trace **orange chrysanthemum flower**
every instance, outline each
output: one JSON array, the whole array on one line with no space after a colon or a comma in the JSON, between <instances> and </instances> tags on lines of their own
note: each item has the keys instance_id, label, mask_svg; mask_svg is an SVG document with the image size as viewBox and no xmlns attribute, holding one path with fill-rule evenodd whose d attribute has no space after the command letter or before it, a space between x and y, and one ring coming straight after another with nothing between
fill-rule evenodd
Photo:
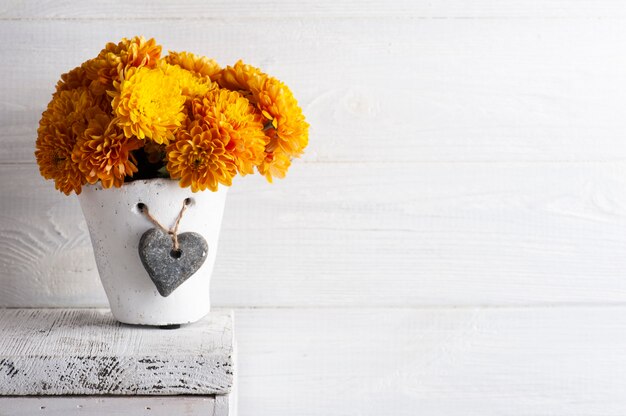
<instances>
[{"instance_id":1,"label":"orange chrysanthemum flower","mask_svg":"<svg viewBox=\"0 0 626 416\"><path fill-rule=\"evenodd\" d=\"M274 78L269 77L264 80L259 89L255 94L257 102L257 106L267 120L271 122L272 128L267 129L267 135L270 140L275 139L278 146L287 154L291 157L298 157L302 155L304 149L308 143L308 131L309 125L305 120L303 113L295 98L289 88L282 82Z\"/></svg>"},{"instance_id":2,"label":"orange chrysanthemum flower","mask_svg":"<svg viewBox=\"0 0 626 416\"><path fill-rule=\"evenodd\" d=\"M167 148L167 169L172 179L180 179L180 187L186 187L190 186L193 192L209 189L216 192L219 183L228 186L232 185L232 179L236 172L236 167L232 155L226 151L225 145L217 131L211 129L209 125L200 121L195 121L190 124L190 129L179 131L176 138Z\"/></svg>"},{"instance_id":3,"label":"orange chrysanthemum flower","mask_svg":"<svg viewBox=\"0 0 626 416\"><path fill-rule=\"evenodd\" d=\"M247 98L254 104L256 104L256 100L255 91L259 91L260 86L267 75L262 72L258 68L245 64L240 60L233 66L228 66L220 71L220 72L216 77L218 84L223 88L239 92Z\"/></svg>"},{"instance_id":4,"label":"orange chrysanthemum flower","mask_svg":"<svg viewBox=\"0 0 626 416\"><path fill-rule=\"evenodd\" d=\"M56 86L56 91L55 95L62 91L70 90L80 88L89 88L92 81L86 77L86 72L82 66L75 68L68 72L61 75L61 77ZM110 101L109 97L102 95L97 95L91 94L94 102L99 109L108 113L111 111Z\"/></svg>"},{"instance_id":5,"label":"orange chrysanthemum flower","mask_svg":"<svg viewBox=\"0 0 626 416\"><path fill-rule=\"evenodd\" d=\"M47 179L53 179L57 189L68 195L73 191L80 195L82 185L87 181L72 158L72 153L78 141L82 136L88 124L88 120L102 112L87 88L82 87L70 90L64 90L55 94L42 116L38 130L38 135L35 154L42 176Z\"/></svg>"},{"instance_id":6,"label":"orange chrysanthemum flower","mask_svg":"<svg viewBox=\"0 0 626 416\"><path fill-rule=\"evenodd\" d=\"M147 40L142 36L136 37L129 40L125 38L118 44L118 48L122 63L125 65L124 68L135 67L141 67L145 66L150 68L156 66L161 55L162 47L156 43L155 39L152 38Z\"/></svg>"},{"instance_id":7,"label":"orange chrysanthemum flower","mask_svg":"<svg viewBox=\"0 0 626 416\"><path fill-rule=\"evenodd\" d=\"M57 83L56 87L56 91L70 90L82 87L88 87L91 82L92 81L86 77L86 72L82 66L80 66L75 68L68 72L61 75L61 80Z\"/></svg>"},{"instance_id":8,"label":"orange chrysanthemum flower","mask_svg":"<svg viewBox=\"0 0 626 416\"><path fill-rule=\"evenodd\" d=\"M215 60L207 58L203 56L198 56L189 52L179 52L169 51L167 56L163 58L168 64L177 65L182 68L204 77L209 77L214 82L221 69L217 62Z\"/></svg>"},{"instance_id":9,"label":"orange chrysanthemum flower","mask_svg":"<svg viewBox=\"0 0 626 416\"><path fill-rule=\"evenodd\" d=\"M284 178L291 164L291 158L279 149L276 151L266 153L263 161L257 168L260 174L264 176L268 182L272 183L274 178Z\"/></svg>"},{"instance_id":10,"label":"orange chrysanthemum flower","mask_svg":"<svg viewBox=\"0 0 626 416\"><path fill-rule=\"evenodd\" d=\"M248 100L236 92L222 89L209 92L205 97L194 99L192 105L193 119L202 120L212 126L225 144L226 150L233 155L239 173L243 175L252 174L256 165L260 164L265 156L265 136L260 116L250 104Z\"/></svg>"},{"instance_id":11,"label":"orange chrysanthemum flower","mask_svg":"<svg viewBox=\"0 0 626 416\"><path fill-rule=\"evenodd\" d=\"M100 180L104 188L121 187L126 176L131 176L137 171L136 162L130 151L138 149L142 146L142 142L135 137L127 138L119 128L111 121L111 117L103 113L91 119L83 136L75 147L72 156L75 163L77 163L87 182L93 184Z\"/></svg>"},{"instance_id":12,"label":"orange chrysanthemum flower","mask_svg":"<svg viewBox=\"0 0 626 416\"><path fill-rule=\"evenodd\" d=\"M265 118L267 151L272 161L282 167L288 166L284 162L285 158L300 157L308 143L308 126L301 109L291 91L284 83L265 74L256 68L239 61L234 66L223 69L216 80L221 87L240 92L250 100ZM263 168L265 176L270 179L273 171L281 170ZM279 156L275 157L276 148L280 148Z\"/></svg>"},{"instance_id":13,"label":"orange chrysanthemum flower","mask_svg":"<svg viewBox=\"0 0 626 416\"><path fill-rule=\"evenodd\" d=\"M124 38L118 44L108 43L97 57L82 64L87 76L91 81L90 88L95 95L101 95L113 89L113 82L121 77L127 69L134 67L145 67L152 68L156 67L160 58L161 50L161 46L156 44L154 39L147 40L143 37L136 37L129 39Z\"/></svg>"},{"instance_id":14,"label":"orange chrysanthemum flower","mask_svg":"<svg viewBox=\"0 0 626 416\"><path fill-rule=\"evenodd\" d=\"M181 124L185 117L183 110L185 99L177 79L164 73L160 67L152 69L145 67L128 69L125 74L125 78L116 86L116 91L109 93L113 98L112 104L113 110L118 118L118 124L123 130L126 137L136 136L141 139L149 138L158 143L168 143L173 137L173 133Z\"/></svg>"}]
</instances>

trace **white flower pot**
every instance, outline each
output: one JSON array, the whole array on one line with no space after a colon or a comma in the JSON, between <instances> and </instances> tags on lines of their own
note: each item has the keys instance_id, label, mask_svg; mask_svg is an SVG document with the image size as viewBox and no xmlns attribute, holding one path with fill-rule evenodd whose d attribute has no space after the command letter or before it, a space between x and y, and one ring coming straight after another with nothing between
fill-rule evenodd
<instances>
[{"instance_id":1,"label":"white flower pot","mask_svg":"<svg viewBox=\"0 0 626 416\"><path fill-rule=\"evenodd\" d=\"M217 192L206 191L194 193L188 188L181 188L177 181L166 179L133 180L119 188L103 189L100 184L85 186L78 198L88 226L98 270L114 317L122 323L159 326L176 325L194 322L206 315L210 309L209 291L211 274L214 266L219 234L228 187L221 186ZM138 208L139 203L145 204L149 209L150 214L166 227L172 227L186 198L190 198L191 202L180 221L178 233L195 232L202 235L208 243L208 254L201 267L167 297L161 296L140 260L138 249L140 239L144 233L155 226Z\"/></svg>"}]
</instances>

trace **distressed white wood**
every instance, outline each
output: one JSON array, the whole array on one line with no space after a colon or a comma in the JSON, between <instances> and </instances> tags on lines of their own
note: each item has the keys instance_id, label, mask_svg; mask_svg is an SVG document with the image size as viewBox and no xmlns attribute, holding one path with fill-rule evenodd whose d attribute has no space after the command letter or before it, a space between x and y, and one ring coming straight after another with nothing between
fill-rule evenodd
<instances>
[{"instance_id":1,"label":"distressed white wood","mask_svg":"<svg viewBox=\"0 0 626 416\"><path fill-rule=\"evenodd\" d=\"M200 395L229 394L232 385L233 371L232 318L228 312L213 312L197 323L183 326L175 330L122 325L115 321L108 310L80 309L0 309L0 395Z\"/></svg>"},{"instance_id":2,"label":"distressed white wood","mask_svg":"<svg viewBox=\"0 0 626 416\"><path fill-rule=\"evenodd\" d=\"M378 164L373 166L354 164L296 164L289 178L272 185L264 184L262 178L244 177L229 190L211 289L213 306L288 306L401 305L514 305L560 303L626 302L626 282L621 271L626 269L626 163L546 164ZM12 198L0 198L0 264L3 286L0 296L0 305L84 305L89 302L106 306L93 261L87 232L77 201L59 193L30 166L0 166L0 178L11 178L0 183L0 192Z\"/></svg>"},{"instance_id":3,"label":"distressed white wood","mask_svg":"<svg viewBox=\"0 0 626 416\"><path fill-rule=\"evenodd\" d=\"M425 309L397 308L356 309L342 308L320 309L240 309L235 311L237 325L239 386L241 390L240 415L307 415L333 414L332 409L348 409L356 415L414 415L415 409L434 415L508 415L553 414L621 415L626 403L623 392L626 387L626 339L621 335L626 324L626 306L600 307L473 308Z\"/></svg>"},{"instance_id":4,"label":"distressed white wood","mask_svg":"<svg viewBox=\"0 0 626 416\"><path fill-rule=\"evenodd\" d=\"M120 397L110 396L86 397L75 396L71 397L0 397L0 416L31 416L35 415L48 416L72 416L76 415L87 416L126 416L130 415L137 416L171 416L175 415L188 416L233 416L233 414L220 411L216 405L217 399L211 396L197 396L149 397L145 396L135 397Z\"/></svg>"},{"instance_id":5,"label":"distressed white wood","mask_svg":"<svg viewBox=\"0 0 626 416\"><path fill-rule=\"evenodd\" d=\"M0 79L4 79L0 104L0 122L2 126L1 163L34 162L33 147L38 122L60 74L94 56L107 41L138 33L154 37L167 49L192 51L212 56L225 65L242 58L285 81L294 91L311 125L311 140L303 160L329 162L435 162L466 161L473 162L625 160L626 152L623 136L626 122L620 110L626 90L626 54L616 53L626 41L626 26L621 19L441 19L323 19L286 19L171 20L100 20L2 21L0 38L24 40L0 44L0 52L12 58L0 61Z\"/></svg>"},{"instance_id":6,"label":"distressed white wood","mask_svg":"<svg viewBox=\"0 0 626 416\"><path fill-rule=\"evenodd\" d=\"M310 416L343 414L369 416L414 416L418 414L438 416L533 415L583 415L622 416L626 407L626 306L605 307L463 308L412 309L408 308L374 309L258 309L236 310L239 372L240 414L260 416L291 415Z\"/></svg>"},{"instance_id":7,"label":"distressed white wood","mask_svg":"<svg viewBox=\"0 0 626 416\"><path fill-rule=\"evenodd\" d=\"M142 1L132 1L114 0L103 3L91 1L79 2L64 0L5 0L0 8L0 19L115 19L140 20L148 18L165 20L206 18L211 19L237 18L258 19L294 17L303 18L371 17L386 18L408 17L415 18L513 18L546 17L613 18L626 16L621 0L527 0L474 0L470 2L459 0L441 0L434 2L403 0L388 1L380 0L305 1L279 0L268 1L260 0L237 1L215 0L208 2L201 0L185 0L174 3L166 0L152 0L149 7Z\"/></svg>"},{"instance_id":8,"label":"distressed white wood","mask_svg":"<svg viewBox=\"0 0 626 416\"><path fill-rule=\"evenodd\" d=\"M224 395L220 395L214 396L215 400L214 407L214 415L217 416L227 415L230 416L237 416L238 413L237 408L238 397L236 392L237 388L235 383L231 389L231 393Z\"/></svg>"}]
</instances>

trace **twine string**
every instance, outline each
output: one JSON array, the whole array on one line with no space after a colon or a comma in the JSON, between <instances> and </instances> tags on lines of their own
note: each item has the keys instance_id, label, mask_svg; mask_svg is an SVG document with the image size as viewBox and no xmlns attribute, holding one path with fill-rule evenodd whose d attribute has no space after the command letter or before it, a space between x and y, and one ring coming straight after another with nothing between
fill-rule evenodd
<instances>
[{"instance_id":1,"label":"twine string","mask_svg":"<svg viewBox=\"0 0 626 416\"><path fill-rule=\"evenodd\" d=\"M164 226L153 216L150 213L147 205L143 203L138 203L138 208L150 221L167 234L172 238L173 247L173 251L177 252L179 251L178 232L179 225L185 211L190 203L190 199L186 198L183 202L183 204L173 226L169 229Z\"/></svg>"}]
</instances>

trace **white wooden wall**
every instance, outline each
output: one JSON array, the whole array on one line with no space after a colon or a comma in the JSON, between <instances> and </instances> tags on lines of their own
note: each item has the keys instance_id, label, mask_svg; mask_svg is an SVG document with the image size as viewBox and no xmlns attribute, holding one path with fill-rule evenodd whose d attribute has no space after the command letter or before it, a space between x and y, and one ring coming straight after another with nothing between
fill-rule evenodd
<instances>
[{"instance_id":1,"label":"white wooden wall","mask_svg":"<svg viewBox=\"0 0 626 416\"><path fill-rule=\"evenodd\" d=\"M106 306L78 202L57 192L39 176L33 155L37 124L59 74L93 56L107 41L140 34L156 38L166 49L194 51L227 64L242 58L290 84L311 123L311 141L305 158L295 163L286 180L270 186L251 176L236 182L229 195L213 285L213 305L235 309L239 354L240 414L259 416L368 415L626 415L626 41L626 3L620 0L371 0L275 1L170 0L89 2L72 0L3 0L0 7L0 306Z\"/></svg>"}]
</instances>

